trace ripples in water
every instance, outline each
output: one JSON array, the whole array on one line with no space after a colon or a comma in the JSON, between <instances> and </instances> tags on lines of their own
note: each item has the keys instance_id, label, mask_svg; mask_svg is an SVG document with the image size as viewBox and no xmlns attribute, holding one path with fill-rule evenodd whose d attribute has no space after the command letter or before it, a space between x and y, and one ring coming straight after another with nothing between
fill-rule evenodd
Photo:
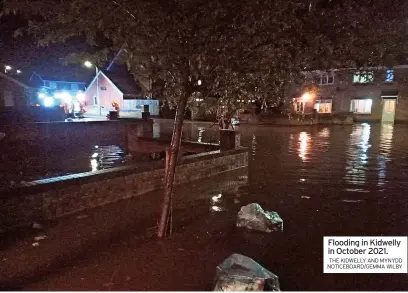
<instances>
[{"instance_id":1,"label":"ripples in water","mask_svg":"<svg viewBox=\"0 0 408 293\"><path fill-rule=\"evenodd\" d=\"M96 171L102 169L111 168L118 165L122 164L125 157L125 153L120 147L113 145L110 146L95 146L94 151L90 159L91 163L90 164L92 171Z\"/></svg>"}]
</instances>

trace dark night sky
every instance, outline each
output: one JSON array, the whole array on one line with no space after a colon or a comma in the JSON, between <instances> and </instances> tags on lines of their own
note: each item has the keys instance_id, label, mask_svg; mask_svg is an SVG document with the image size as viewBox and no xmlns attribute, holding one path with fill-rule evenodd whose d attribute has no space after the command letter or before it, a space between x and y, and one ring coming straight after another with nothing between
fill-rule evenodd
<instances>
[{"instance_id":1,"label":"dark night sky","mask_svg":"<svg viewBox=\"0 0 408 293\"><path fill-rule=\"evenodd\" d=\"M24 27L26 24L25 20L15 16L8 16L0 18L0 70L3 70L5 64L18 68L22 70L25 78L29 78L34 71L45 77L56 79L68 80L89 81L95 71L84 67L82 64L64 66L63 63L64 58L71 53L87 50L87 45L81 41L73 41L63 44L53 45L49 47L41 48L37 47L35 41L32 37L26 35L21 37L15 38L13 36L14 31L20 27Z\"/></svg>"}]
</instances>

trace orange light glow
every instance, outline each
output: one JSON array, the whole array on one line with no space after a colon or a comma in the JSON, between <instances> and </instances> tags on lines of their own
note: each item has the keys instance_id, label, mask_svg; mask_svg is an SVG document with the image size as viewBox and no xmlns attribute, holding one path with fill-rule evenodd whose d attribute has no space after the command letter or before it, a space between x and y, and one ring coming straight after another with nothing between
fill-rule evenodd
<instances>
[{"instance_id":1,"label":"orange light glow","mask_svg":"<svg viewBox=\"0 0 408 293\"><path fill-rule=\"evenodd\" d=\"M305 103L306 102L309 101L312 97L313 96L309 93L307 92L303 94L302 99Z\"/></svg>"}]
</instances>

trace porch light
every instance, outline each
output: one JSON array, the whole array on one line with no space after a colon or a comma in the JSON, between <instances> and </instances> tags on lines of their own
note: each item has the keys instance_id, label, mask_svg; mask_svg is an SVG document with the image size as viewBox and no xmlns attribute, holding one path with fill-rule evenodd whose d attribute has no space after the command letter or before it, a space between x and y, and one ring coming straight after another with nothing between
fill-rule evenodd
<instances>
[{"instance_id":1,"label":"porch light","mask_svg":"<svg viewBox=\"0 0 408 293\"><path fill-rule=\"evenodd\" d=\"M84 64L85 66L90 68L91 67L94 65L89 61L85 61Z\"/></svg>"}]
</instances>

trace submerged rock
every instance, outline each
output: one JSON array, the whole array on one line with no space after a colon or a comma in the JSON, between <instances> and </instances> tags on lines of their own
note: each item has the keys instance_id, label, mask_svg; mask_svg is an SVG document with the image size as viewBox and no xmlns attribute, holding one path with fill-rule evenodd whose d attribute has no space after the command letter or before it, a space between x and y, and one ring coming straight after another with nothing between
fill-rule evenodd
<instances>
[{"instance_id":1,"label":"submerged rock","mask_svg":"<svg viewBox=\"0 0 408 293\"><path fill-rule=\"evenodd\" d=\"M273 211L264 211L260 205L256 203L252 203L242 207L238 214L236 225L238 227L244 227L248 229L263 232L269 233L275 231L283 231L283 221L279 215L279 214Z\"/></svg>"},{"instance_id":2,"label":"submerged rock","mask_svg":"<svg viewBox=\"0 0 408 293\"><path fill-rule=\"evenodd\" d=\"M279 281L277 276L260 265L252 259L243 255L237 254L233 254L226 259L223 263L217 266L216 271L214 291L280 291Z\"/></svg>"}]
</instances>

